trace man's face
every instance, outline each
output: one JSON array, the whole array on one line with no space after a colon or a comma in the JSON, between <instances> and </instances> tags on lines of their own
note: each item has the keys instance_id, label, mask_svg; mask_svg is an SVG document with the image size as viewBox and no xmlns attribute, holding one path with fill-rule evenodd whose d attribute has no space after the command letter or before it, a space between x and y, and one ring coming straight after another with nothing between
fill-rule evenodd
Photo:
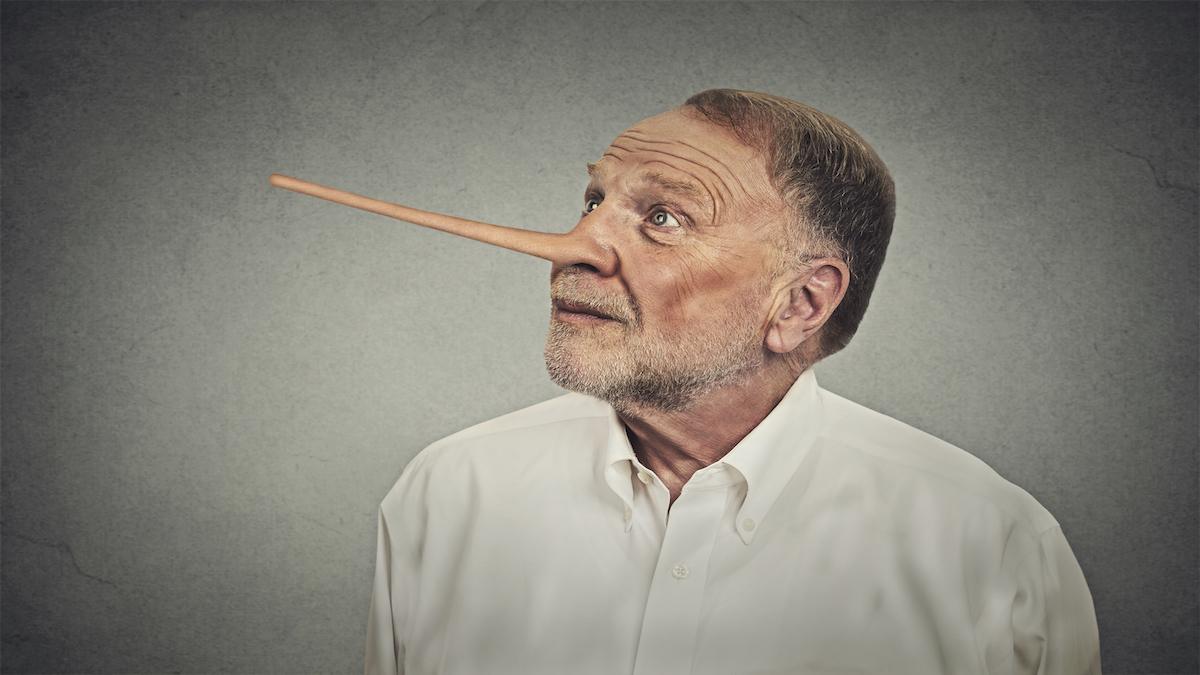
<instances>
[{"instance_id":1,"label":"man's face","mask_svg":"<svg viewBox=\"0 0 1200 675\"><path fill-rule=\"evenodd\" d=\"M789 212L769 178L764 157L716 125L677 110L646 120L619 136L596 164L589 165L590 183L585 194L584 212L577 226L611 253L606 263L555 266L552 273L553 310L545 357L552 379L562 387L600 397L621 409L634 402L665 410L684 410L698 395L738 380L762 367L770 299L770 281Z\"/></svg>"}]
</instances>

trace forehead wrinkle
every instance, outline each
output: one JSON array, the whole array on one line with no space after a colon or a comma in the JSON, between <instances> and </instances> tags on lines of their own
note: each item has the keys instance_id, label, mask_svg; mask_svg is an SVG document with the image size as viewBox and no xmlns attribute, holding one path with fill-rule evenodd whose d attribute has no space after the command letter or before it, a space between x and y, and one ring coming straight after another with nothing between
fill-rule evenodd
<instances>
[{"instance_id":1,"label":"forehead wrinkle","mask_svg":"<svg viewBox=\"0 0 1200 675\"><path fill-rule=\"evenodd\" d=\"M714 155L682 140L670 141L662 141L646 140L645 143L675 143L690 149L712 161L712 165L703 163L677 155L658 150L663 153L703 168L710 173L732 194L733 190L727 183L731 178L733 184L745 195L750 196L754 193L743 181L739 172L731 169L729 165ZM723 171L716 171L714 166L719 167Z\"/></svg>"},{"instance_id":2,"label":"forehead wrinkle","mask_svg":"<svg viewBox=\"0 0 1200 675\"><path fill-rule=\"evenodd\" d=\"M716 173L704 165L674 154L653 149L651 152L668 156L701 168L714 176L716 184L712 185L700 176L691 173L660 159L647 160L644 164L660 164L672 170L688 174L700 187L689 181L677 181L667 178L662 172L652 171L638 178L647 180L664 189L689 196L699 203L708 217L715 221L719 218L724 202L728 200L727 188ZM633 155L639 150L621 146L615 140L604 154L604 158L611 157L618 162L622 162L626 159L610 151L614 149ZM600 174L605 172L605 167L600 163L588 163L588 173L594 180Z\"/></svg>"},{"instance_id":3,"label":"forehead wrinkle","mask_svg":"<svg viewBox=\"0 0 1200 675\"><path fill-rule=\"evenodd\" d=\"M661 164L675 171L686 173L696 180L707 194L706 202L718 205L727 201L731 198L731 193L725 182L719 174L704 164L695 161L683 156L661 150L652 150L651 152L673 158L683 163L694 165L712 175L715 181L707 181L701 176L681 168L661 159L654 159L644 162L648 164ZM687 185L686 181L668 181L672 183ZM685 192L691 191L685 188Z\"/></svg>"},{"instance_id":4,"label":"forehead wrinkle","mask_svg":"<svg viewBox=\"0 0 1200 675\"><path fill-rule=\"evenodd\" d=\"M660 140L646 137L645 133L635 128L631 128L621 135L629 135L633 140L647 144L669 144L676 143L692 150L708 158L714 163L723 169L725 174L731 179L744 194L750 195L754 193L743 180L740 172L732 170L730 166L714 155L684 140ZM725 179L713 167L680 157L676 155L671 155L700 166L712 173L723 183ZM766 166L762 167L764 176L769 175L769 170ZM739 140L738 143L743 147L750 148ZM634 134L642 137L635 139Z\"/></svg>"},{"instance_id":5,"label":"forehead wrinkle","mask_svg":"<svg viewBox=\"0 0 1200 675\"><path fill-rule=\"evenodd\" d=\"M615 160L621 158L610 151L614 149L620 150L627 153L631 153L635 151L628 147L623 146L618 143L621 139L621 137L617 137L610 145L608 150L604 153L605 157L613 156Z\"/></svg>"},{"instance_id":6,"label":"forehead wrinkle","mask_svg":"<svg viewBox=\"0 0 1200 675\"><path fill-rule=\"evenodd\" d=\"M694 176L707 190L721 201L729 201L732 193L725 178L711 166L683 156L678 154L659 149L649 149L650 152L661 154L698 167L710 174L716 179L714 186L710 186L698 176ZM658 140L647 138L634 138L630 137L633 141L647 145L667 145L678 144L691 149L710 159L723 170L725 174L732 177L738 188L747 195L751 194L735 172L731 171L727 165L712 155L684 142L675 140ZM612 146L628 152L635 151L619 146L614 142ZM676 170L682 170L660 160L658 162ZM631 129L624 136L637 130ZM724 189L714 189L719 187Z\"/></svg>"},{"instance_id":7,"label":"forehead wrinkle","mask_svg":"<svg viewBox=\"0 0 1200 675\"><path fill-rule=\"evenodd\" d=\"M724 204L731 199L728 188L718 176L714 174L715 181L706 181L703 177L684 171L668 162L661 160L651 160L646 164L661 164L675 171L681 171L691 176L702 187L698 187L685 181L672 181L663 177L664 181L654 181L659 184L670 189L670 185L664 185L664 182L671 185L688 186L681 191L690 195L692 190L698 191L701 203L709 213L710 217L716 221L723 210ZM662 153L689 163L690 160L666 153ZM648 177L663 176L658 172L651 172ZM707 168L702 165L691 162L703 168Z\"/></svg>"},{"instance_id":8,"label":"forehead wrinkle","mask_svg":"<svg viewBox=\"0 0 1200 675\"><path fill-rule=\"evenodd\" d=\"M740 189L746 194L750 194L750 191L742 181L739 172L733 170L721 160L715 156L695 146L683 141L675 141L680 144L690 148L699 153L709 158L723 169L726 174L730 176ZM718 173L713 171L714 174Z\"/></svg>"}]
</instances>

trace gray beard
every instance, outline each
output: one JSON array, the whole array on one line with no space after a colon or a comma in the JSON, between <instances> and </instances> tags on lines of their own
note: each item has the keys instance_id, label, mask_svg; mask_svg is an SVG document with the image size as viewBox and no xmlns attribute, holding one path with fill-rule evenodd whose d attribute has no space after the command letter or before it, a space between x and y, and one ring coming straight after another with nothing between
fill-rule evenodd
<instances>
[{"instance_id":1,"label":"gray beard","mask_svg":"<svg viewBox=\"0 0 1200 675\"><path fill-rule=\"evenodd\" d=\"M715 389L741 382L764 365L765 356L761 338L751 314L742 311L740 319L728 316L699 333L678 336L648 337L640 327L624 326L624 334L619 341L587 334L589 330L552 320L544 354L547 368L552 380L561 387L606 401L619 412L631 414L647 408L664 412L685 412L701 398Z\"/></svg>"}]
</instances>

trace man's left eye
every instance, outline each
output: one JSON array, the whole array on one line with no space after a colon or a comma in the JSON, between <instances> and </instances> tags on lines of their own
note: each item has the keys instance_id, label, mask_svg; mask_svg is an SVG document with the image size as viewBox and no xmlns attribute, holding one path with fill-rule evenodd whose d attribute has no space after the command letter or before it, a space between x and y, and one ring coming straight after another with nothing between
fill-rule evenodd
<instances>
[{"instance_id":1,"label":"man's left eye","mask_svg":"<svg viewBox=\"0 0 1200 675\"><path fill-rule=\"evenodd\" d=\"M680 227L681 225L675 217L664 211L657 211L652 216L652 221L655 225L665 227Z\"/></svg>"}]
</instances>

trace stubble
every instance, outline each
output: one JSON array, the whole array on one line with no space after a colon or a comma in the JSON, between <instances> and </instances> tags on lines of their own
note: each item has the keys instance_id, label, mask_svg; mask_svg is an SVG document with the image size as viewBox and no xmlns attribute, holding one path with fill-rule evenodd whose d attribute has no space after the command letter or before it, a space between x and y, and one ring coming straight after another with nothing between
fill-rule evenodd
<instances>
[{"instance_id":1,"label":"stubble","mask_svg":"<svg viewBox=\"0 0 1200 675\"><path fill-rule=\"evenodd\" d=\"M552 317L544 355L548 371L554 383L568 390L590 395L612 404L620 413L649 408L666 412L686 412L699 398L720 387L736 384L762 367L765 359L758 298L748 298L699 325L691 325L668 333L646 326L643 315L631 296L599 296L582 282L583 276L565 269L552 284L552 298L572 302L616 319L605 325L572 325Z\"/></svg>"}]
</instances>

